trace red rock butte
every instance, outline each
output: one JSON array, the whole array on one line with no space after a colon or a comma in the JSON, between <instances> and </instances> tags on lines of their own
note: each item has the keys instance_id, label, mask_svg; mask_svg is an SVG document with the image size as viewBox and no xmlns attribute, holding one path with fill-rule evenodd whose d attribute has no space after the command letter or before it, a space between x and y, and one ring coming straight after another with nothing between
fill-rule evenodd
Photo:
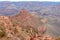
<instances>
[{"instance_id":1,"label":"red rock butte","mask_svg":"<svg viewBox=\"0 0 60 40\"><path fill-rule=\"evenodd\" d=\"M27 13L27 10L25 9L23 9L19 12L23 13Z\"/></svg>"}]
</instances>

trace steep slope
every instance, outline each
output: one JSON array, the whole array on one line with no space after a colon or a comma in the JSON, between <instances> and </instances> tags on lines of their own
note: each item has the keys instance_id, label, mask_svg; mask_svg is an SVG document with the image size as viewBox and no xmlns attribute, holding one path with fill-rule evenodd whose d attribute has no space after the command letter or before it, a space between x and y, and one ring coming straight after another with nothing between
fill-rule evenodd
<instances>
[{"instance_id":1,"label":"steep slope","mask_svg":"<svg viewBox=\"0 0 60 40\"><path fill-rule=\"evenodd\" d=\"M31 12L29 12L24 9L23 8L21 12L20 10L20 13L14 16L0 16L0 28L3 28L3 30L2 30L0 29L0 33L1 31L3 32L4 31L5 34L3 34L7 36L4 36L8 39L6 40L10 39L11 40L30 40L33 36L33 38L37 36L35 35L42 36L46 31L46 19L45 18L41 18L41 17L37 15L31 14ZM38 37L37 39L39 39ZM33 40L35 40L34 38Z\"/></svg>"},{"instance_id":2,"label":"steep slope","mask_svg":"<svg viewBox=\"0 0 60 40\"><path fill-rule=\"evenodd\" d=\"M21 13L13 17L14 18L13 21L14 19L16 23L17 20L18 23L24 26L31 26L37 28L41 26L45 26L46 20L47 19L43 18L39 18L41 17L37 15L32 15L31 12L28 12L24 9L20 12ZM44 22L40 20L45 20Z\"/></svg>"}]
</instances>

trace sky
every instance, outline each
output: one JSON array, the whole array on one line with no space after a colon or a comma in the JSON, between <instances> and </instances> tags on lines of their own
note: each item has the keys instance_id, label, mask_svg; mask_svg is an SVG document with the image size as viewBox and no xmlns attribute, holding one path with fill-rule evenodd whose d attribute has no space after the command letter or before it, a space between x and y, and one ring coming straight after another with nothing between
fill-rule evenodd
<instances>
[{"instance_id":1,"label":"sky","mask_svg":"<svg viewBox=\"0 0 60 40\"><path fill-rule=\"evenodd\" d=\"M60 0L0 0L1 1L13 1L11 2L15 1L13 2L24 1L47 1L56 2L60 2Z\"/></svg>"}]
</instances>

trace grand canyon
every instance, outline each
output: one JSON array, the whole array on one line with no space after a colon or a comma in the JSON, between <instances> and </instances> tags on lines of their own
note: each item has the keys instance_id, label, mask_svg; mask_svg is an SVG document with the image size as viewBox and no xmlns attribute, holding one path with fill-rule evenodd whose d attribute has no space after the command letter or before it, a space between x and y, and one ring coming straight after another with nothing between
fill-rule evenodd
<instances>
[{"instance_id":1,"label":"grand canyon","mask_svg":"<svg viewBox=\"0 0 60 40\"><path fill-rule=\"evenodd\" d=\"M60 21L60 17L59 19L60 15L60 2L0 2L0 40L60 40L60 22L59 24Z\"/></svg>"}]
</instances>

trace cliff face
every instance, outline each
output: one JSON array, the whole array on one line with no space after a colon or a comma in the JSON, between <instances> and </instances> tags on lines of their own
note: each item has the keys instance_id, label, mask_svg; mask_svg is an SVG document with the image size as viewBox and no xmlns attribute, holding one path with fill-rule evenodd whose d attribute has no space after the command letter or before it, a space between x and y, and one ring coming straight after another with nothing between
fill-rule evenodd
<instances>
[{"instance_id":1,"label":"cliff face","mask_svg":"<svg viewBox=\"0 0 60 40\"><path fill-rule=\"evenodd\" d=\"M1 26L0 27L4 26L2 27L5 29L3 29L6 34L5 35L10 38L12 39L10 40L16 40L14 39L19 40L21 39L22 40L24 39L25 40L30 40L30 38L35 36L36 38L36 34L40 36L44 34L46 30L46 19L44 18L39 17L41 16L36 15L32 15L31 12L29 12L24 9L20 12L20 13L16 15L11 17L5 16L0 16L0 24ZM2 31L2 30L1 29L1 31ZM27 37L28 37L28 38L27 39Z\"/></svg>"},{"instance_id":2,"label":"cliff face","mask_svg":"<svg viewBox=\"0 0 60 40\"><path fill-rule=\"evenodd\" d=\"M33 27L37 27L42 26L46 23L46 19L44 18L39 17L41 16L36 15L35 16L33 12L31 15L31 12L29 12L24 9L19 13L19 14L13 17L15 20L21 22L19 23L25 26L29 26L28 25Z\"/></svg>"}]
</instances>

